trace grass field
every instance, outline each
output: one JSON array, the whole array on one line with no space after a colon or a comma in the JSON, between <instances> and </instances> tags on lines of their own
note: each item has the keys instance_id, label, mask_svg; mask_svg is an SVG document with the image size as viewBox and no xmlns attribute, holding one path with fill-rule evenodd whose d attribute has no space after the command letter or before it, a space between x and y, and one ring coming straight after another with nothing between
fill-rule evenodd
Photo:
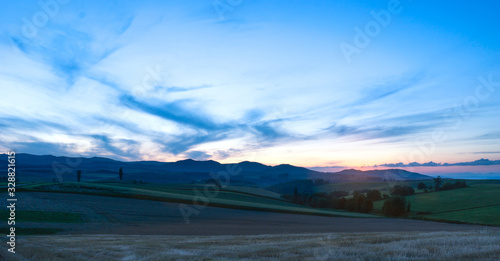
<instances>
[{"instance_id":1,"label":"grass field","mask_svg":"<svg viewBox=\"0 0 500 261\"><path fill-rule=\"evenodd\" d=\"M435 185L433 180L420 180L418 181L398 181L376 182L364 182L342 183L330 184L318 186L315 190L318 192L329 192L337 190L351 191L367 189L376 189L382 192L388 192L390 188L396 185L401 185L410 186L414 188L416 192L423 192L423 190L418 190L417 186L421 181L428 186L433 186ZM500 185L500 180L465 180L457 179L452 182L459 181L465 181L469 185Z\"/></svg>"},{"instance_id":2,"label":"grass field","mask_svg":"<svg viewBox=\"0 0 500 261\"><path fill-rule=\"evenodd\" d=\"M454 221L478 224L495 225L500 227L500 196L500 185L496 184L484 184L480 185L473 185L466 188L445 191L417 194L406 197L411 204L411 208L412 212L410 217L444 221ZM375 209L381 210L384 201L378 201L373 204Z\"/></svg>"},{"instance_id":3,"label":"grass field","mask_svg":"<svg viewBox=\"0 0 500 261\"><path fill-rule=\"evenodd\" d=\"M348 233L314 234L259 235L249 236L119 236L115 235L47 236L27 236L18 238L18 249L15 255L7 252L5 247L0 249L0 259L17 260L80 260L84 261L89 260L274 260L278 259L289 260L400 260L404 261L415 260L438 260L442 261L471 260L497 260L500 253L500 236L498 231L471 231L467 232L393 233Z\"/></svg>"},{"instance_id":4,"label":"grass field","mask_svg":"<svg viewBox=\"0 0 500 261\"><path fill-rule=\"evenodd\" d=\"M195 190L202 191L205 189L205 185L195 184L155 184L145 183L139 184L114 182L112 183L92 183L95 184L101 184L122 187L144 189L154 191L189 195L193 196L198 194L196 194ZM218 197L225 198L246 200L245 195L249 195L253 197L261 197L265 199L268 199L284 201L280 196L280 194L258 188L248 187L228 186L220 190Z\"/></svg>"},{"instance_id":5,"label":"grass field","mask_svg":"<svg viewBox=\"0 0 500 261\"><path fill-rule=\"evenodd\" d=\"M48 183L28 185L22 188L29 191L38 191L85 194L105 196L130 198L191 204L197 199L198 203L227 208L300 214L319 215L343 217L375 217L371 215L330 209L317 209L292 203L278 198L276 193L257 188L245 187L232 187L219 190L215 195L213 191L206 191L206 186L202 185L188 184L183 185L115 182L101 183L69 183ZM418 193L406 198L411 204L412 211L410 217L415 218L449 222L460 222L476 224L500 226L500 206L500 181L480 180L478 181L467 181L471 186L465 188L446 191L423 193ZM327 191L339 190L382 189L386 188L390 183L365 182L359 183L332 184L320 186ZM401 185L410 185L414 187L422 181L396 182ZM378 201L373 203L375 211L380 211L384 201ZM429 185L433 184L428 180Z\"/></svg>"},{"instance_id":6,"label":"grass field","mask_svg":"<svg viewBox=\"0 0 500 261\"><path fill-rule=\"evenodd\" d=\"M171 187L161 187L153 185L133 184L120 184L74 183L46 183L42 184L35 184L23 187L24 190L69 193L74 193L107 196L122 197L192 204L194 200L202 198L204 191L202 186L195 186L190 189L175 189ZM349 217L377 217L372 215L328 209L316 209L295 204L276 198L250 194L248 192L228 191L221 190L214 197L205 197L207 204L213 206L250 210L266 211L303 214L332 216Z\"/></svg>"},{"instance_id":7,"label":"grass field","mask_svg":"<svg viewBox=\"0 0 500 261\"><path fill-rule=\"evenodd\" d=\"M480 209L473 209L442 213L437 214L425 215L425 217L433 220L454 221L470 223L491 225L500 226L500 205L495 206L479 208Z\"/></svg>"}]
</instances>

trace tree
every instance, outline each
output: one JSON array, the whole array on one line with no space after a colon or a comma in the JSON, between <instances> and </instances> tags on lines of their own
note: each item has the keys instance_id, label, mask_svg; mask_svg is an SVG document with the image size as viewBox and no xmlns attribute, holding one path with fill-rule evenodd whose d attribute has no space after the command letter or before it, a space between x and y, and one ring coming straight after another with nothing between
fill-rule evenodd
<instances>
[{"instance_id":1,"label":"tree","mask_svg":"<svg viewBox=\"0 0 500 261\"><path fill-rule=\"evenodd\" d=\"M362 194L360 191L354 191L353 193L353 197L355 200L358 196Z\"/></svg>"},{"instance_id":2,"label":"tree","mask_svg":"<svg viewBox=\"0 0 500 261\"><path fill-rule=\"evenodd\" d=\"M422 190L427 188L427 185L425 183L421 182L420 182L417 187L419 190Z\"/></svg>"},{"instance_id":3,"label":"tree","mask_svg":"<svg viewBox=\"0 0 500 261\"><path fill-rule=\"evenodd\" d=\"M449 190L454 189L454 188L453 184L449 182L446 182L442 185L441 190Z\"/></svg>"},{"instance_id":4,"label":"tree","mask_svg":"<svg viewBox=\"0 0 500 261\"><path fill-rule=\"evenodd\" d=\"M329 197L334 198L341 198L349 195L349 191L334 191L329 193Z\"/></svg>"},{"instance_id":5,"label":"tree","mask_svg":"<svg viewBox=\"0 0 500 261\"><path fill-rule=\"evenodd\" d=\"M355 199L355 211L356 211L360 212L362 208L364 201L365 203L366 197L362 194L360 193Z\"/></svg>"},{"instance_id":6,"label":"tree","mask_svg":"<svg viewBox=\"0 0 500 261\"><path fill-rule=\"evenodd\" d=\"M297 187L294 188L293 203L298 203L298 191Z\"/></svg>"},{"instance_id":7,"label":"tree","mask_svg":"<svg viewBox=\"0 0 500 261\"><path fill-rule=\"evenodd\" d=\"M467 187L467 185L465 181L457 181L454 185L455 188L463 188Z\"/></svg>"},{"instance_id":8,"label":"tree","mask_svg":"<svg viewBox=\"0 0 500 261\"><path fill-rule=\"evenodd\" d=\"M349 198L351 199L347 199L345 203L345 210L350 211L355 211L356 209L356 203L354 198Z\"/></svg>"},{"instance_id":9,"label":"tree","mask_svg":"<svg viewBox=\"0 0 500 261\"><path fill-rule=\"evenodd\" d=\"M373 201L372 201L368 199L364 201L363 204L361 208L361 212L366 213L370 213L368 212L372 211L373 207Z\"/></svg>"},{"instance_id":10,"label":"tree","mask_svg":"<svg viewBox=\"0 0 500 261\"><path fill-rule=\"evenodd\" d=\"M77 182L80 182L81 178L82 171L80 170L78 170L77 173Z\"/></svg>"},{"instance_id":11,"label":"tree","mask_svg":"<svg viewBox=\"0 0 500 261\"><path fill-rule=\"evenodd\" d=\"M406 200L404 197L400 196L394 196L385 200L382 210L383 214L387 216L401 216L405 214L406 214L409 209L407 206Z\"/></svg>"},{"instance_id":12,"label":"tree","mask_svg":"<svg viewBox=\"0 0 500 261\"><path fill-rule=\"evenodd\" d=\"M120 167L119 172L119 176L120 182L123 178L123 171L122 167Z\"/></svg>"},{"instance_id":13,"label":"tree","mask_svg":"<svg viewBox=\"0 0 500 261\"><path fill-rule=\"evenodd\" d=\"M372 200L370 201L374 201L381 200L382 198L381 194L379 190L369 190L367 193L367 199Z\"/></svg>"},{"instance_id":14,"label":"tree","mask_svg":"<svg viewBox=\"0 0 500 261\"><path fill-rule=\"evenodd\" d=\"M406 196L413 195L415 192L413 188L409 186L405 186L395 185L391 190L391 194L393 195Z\"/></svg>"},{"instance_id":15,"label":"tree","mask_svg":"<svg viewBox=\"0 0 500 261\"><path fill-rule=\"evenodd\" d=\"M466 181L457 181L453 184L450 182L445 182L440 189L441 190L449 190L463 188L467 186L465 182Z\"/></svg>"},{"instance_id":16,"label":"tree","mask_svg":"<svg viewBox=\"0 0 500 261\"><path fill-rule=\"evenodd\" d=\"M348 201L344 198L339 198L341 199L337 199L335 202L335 208L338 209L345 209L346 207L346 201Z\"/></svg>"},{"instance_id":17,"label":"tree","mask_svg":"<svg viewBox=\"0 0 500 261\"><path fill-rule=\"evenodd\" d=\"M318 207L321 208L328 208L331 204L331 203L327 198L321 197L319 198L318 199Z\"/></svg>"},{"instance_id":18,"label":"tree","mask_svg":"<svg viewBox=\"0 0 500 261\"><path fill-rule=\"evenodd\" d=\"M433 178L435 184L434 188L435 186L435 191L439 191L441 187L441 185L443 182L443 178L439 176L435 177L437 178Z\"/></svg>"}]
</instances>

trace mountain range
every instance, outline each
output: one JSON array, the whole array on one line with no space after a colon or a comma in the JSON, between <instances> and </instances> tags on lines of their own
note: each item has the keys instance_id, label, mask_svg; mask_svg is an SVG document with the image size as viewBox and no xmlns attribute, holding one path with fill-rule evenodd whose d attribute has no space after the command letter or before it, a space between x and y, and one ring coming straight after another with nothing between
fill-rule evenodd
<instances>
[{"instance_id":1,"label":"mountain range","mask_svg":"<svg viewBox=\"0 0 500 261\"><path fill-rule=\"evenodd\" d=\"M70 157L46 155L41 156L23 153L15 155L17 179L28 181L44 181L63 180L72 181L76 180L76 170L83 171L82 181L107 180L117 179L119 169L123 167L125 180L133 180L160 183L189 183L206 181L213 178L213 173L231 173L230 180L232 185L243 185L267 186L296 180L313 179L322 179L337 183L397 180L420 180L431 179L432 177L400 169L374 170L364 171L349 169L334 173L314 171L306 168L285 164L270 166L256 162L245 161L235 164L223 164L212 160L200 161L189 159L173 162L141 161L125 162L102 157L85 158L81 157L74 158ZM7 154L0 154L0 161L7 167Z\"/></svg>"}]
</instances>

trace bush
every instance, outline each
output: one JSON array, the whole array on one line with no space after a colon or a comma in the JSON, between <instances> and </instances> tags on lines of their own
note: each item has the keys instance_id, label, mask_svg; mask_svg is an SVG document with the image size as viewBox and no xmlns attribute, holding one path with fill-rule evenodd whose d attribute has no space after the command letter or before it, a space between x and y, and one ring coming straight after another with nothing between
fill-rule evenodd
<instances>
[{"instance_id":1,"label":"bush","mask_svg":"<svg viewBox=\"0 0 500 261\"><path fill-rule=\"evenodd\" d=\"M368 212L372 211L373 207L373 201L369 200L365 200L362 205L360 212L365 213L370 213Z\"/></svg>"},{"instance_id":2,"label":"bush","mask_svg":"<svg viewBox=\"0 0 500 261\"><path fill-rule=\"evenodd\" d=\"M412 187L406 186L395 185L391 190L391 194L394 196L395 195L403 196L407 196L415 194L415 190Z\"/></svg>"},{"instance_id":3,"label":"bush","mask_svg":"<svg viewBox=\"0 0 500 261\"><path fill-rule=\"evenodd\" d=\"M372 200L370 201L374 201L381 200L382 198L381 194L379 190L369 190L367 193L367 199Z\"/></svg>"},{"instance_id":4,"label":"bush","mask_svg":"<svg viewBox=\"0 0 500 261\"><path fill-rule=\"evenodd\" d=\"M420 182L417 187L419 190L422 190L427 188L427 185L425 183L421 182Z\"/></svg>"},{"instance_id":5,"label":"bush","mask_svg":"<svg viewBox=\"0 0 500 261\"><path fill-rule=\"evenodd\" d=\"M358 191L354 191L353 194L353 198L355 199L360 195L362 195L362 192Z\"/></svg>"},{"instance_id":6,"label":"bush","mask_svg":"<svg viewBox=\"0 0 500 261\"><path fill-rule=\"evenodd\" d=\"M441 188L440 190L450 190L454 188L453 186L454 185L449 182L445 182Z\"/></svg>"},{"instance_id":7,"label":"bush","mask_svg":"<svg viewBox=\"0 0 500 261\"><path fill-rule=\"evenodd\" d=\"M401 216L405 215L410 208L408 204L407 203L405 198L401 196L394 196L385 200L382 210L383 214L387 216Z\"/></svg>"},{"instance_id":8,"label":"bush","mask_svg":"<svg viewBox=\"0 0 500 261\"><path fill-rule=\"evenodd\" d=\"M295 189L293 194L285 194L281 195L281 198L289 200L297 204L306 205L316 208L326 208L341 209L349 211L367 213L373 210L373 200L368 198L362 193L358 191L354 192L355 197L349 199L343 198L337 198L336 196L342 195L346 195L349 193L346 191L335 191L331 193L306 193L304 194L298 193L297 189ZM381 198L379 191L376 190L369 193L373 198Z\"/></svg>"},{"instance_id":9,"label":"bush","mask_svg":"<svg viewBox=\"0 0 500 261\"><path fill-rule=\"evenodd\" d=\"M336 199L333 204L335 209L345 209L346 207L346 201L348 201L344 198L339 198L341 199Z\"/></svg>"},{"instance_id":10,"label":"bush","mask_svg":"<svg viewBox=\"0 0 500 261\"><path fill-rule=\"evenodd\" d=\"M316 196L311 199L309 204L311 207L320 208L326 208L330 206L330 201L327 199L323 197Z\"/></svg>"},{"instance_id":11,"label":"bush","mask_svg":"<svg viewBox=\"0 0 500 261\"><path fill-rule=\"evenodd\" d=\"M441 189L441 185L443 181L443 178L439 176L435 177L437 178L433 178L433 180L435 184L435 190L438 191Z\"/></svg>"},{"instance_id":12,"label":"bush","mask_svg":"<svg viewBox=\"0 0 500 261\"><path fill-rule=\"evenodd\" d=\"M449 190L461 188L467 187L465 181L457 181L453 184L449 182L444 183L440 190Z\"/></svg>"},{"instance_id":13,"label":"bush","mask_svg":"<svg viewBox=\"0 0 500 261\"><path fill-rule=\"evenodd\" d=\"M363 194L359 194L355 199L355 211L360 212L362 208L362 206L364 202L366 199L366 198Z\"/></svg>"},{"instance_id":14,"label":"bush","mask_svg":"<svg viewBox=\"0 0 500 261\"><path fill-rule=\"evenodd\" d=\"M341 198L349 195L349 192L347 191L332 191L334 192L330 192L329 195L330 198Z\"/></svg>"},{"instance_id":15,"label":"bush","mask_svg":"<svg viewBox=\"0 0 500 261\"><path fill-rule=\"evenodd\" d=\"M345 210L350 211L351 211L351 212L356 210L356 204L355 199L351 198L349 199L347 199L345 205Z\"/></svg>"}]
</instances>

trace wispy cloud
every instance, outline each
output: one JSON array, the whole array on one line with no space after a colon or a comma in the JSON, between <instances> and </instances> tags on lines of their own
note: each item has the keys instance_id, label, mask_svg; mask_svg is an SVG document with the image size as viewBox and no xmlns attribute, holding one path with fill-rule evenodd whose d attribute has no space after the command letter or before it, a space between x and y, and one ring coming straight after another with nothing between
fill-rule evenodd
<instances>
[{"instance_id":1,"label":"wispy cloud","mask_svg":"<svg viewBox=\"0 0 500 261\"><path fill-rule=\"evenodd\" d=\"M347 108L351 108L354 106L367 105L373 102L375 102L388 97L415 86L421 83L424 78L424 73L418 73L410 77L399 79L395 81L390 81L386 83L373 85L368 88L364 88L361 92L363 96L359 99L351 103L350 103L343 106Z\"/></svg>"},{"instance_id":2,"label":"wispy cloud","mask_svg":"<svg viewBox=\"0 0 500 261\"><path fill-rule=\"evenodd\" d=\"M498 50L500 38L494 34L499 24L471 17L464 26L442 22L454 19L432 20L443 13L433 5L420 12L418 8L405 10L405 15L426 19L429 23L415 23L403 18L359 56L355 64L346 67L344 57L334 48L335 43L352 36L352 25L360 24L357 3L339 4L334 1L319 5L302 2L290 3L284 10L280 4L271 1L240 6L221 23L210 1L185 2L181 1L149 2L126 1L86 2L70 1L31 38L22 36L23 18L32 19L34 12L43 11L38 3L5 3L0 20L0 31L6 36L0 40L0 83L3 101L0 105L0 141L2 145L30 153L99 155L123 159L179 159L189 157L200 159L218 158L228 161L251 154L258 155L253 160L269 163L294 159L304 165L328 165L334 159L341 166L395 161L394 156L414 148L414 140L451 123L442 117L451 113L464 122L460 127L447 133L449 138L431 159L437 162L461 161L470 162L477 154L496 154L495 143L500 137L497 129L499 96L493 95L476 109L473 117L460 117L460 104L474 93L478 75L491 72L495 81L500 77ZM493 21L499 20L494 8L485 8L481 14ZM148 81L149 68L155 68L155 82ZM444 15L450 18L455 9ZM346 4L353 13L346 13Z\"/></svg>"},{"instance_id":3,"label":"wispy cloud","mask_svg":"<svg viewBox=\"0 0 500 261\"><path fill-rule=\"evenodd\" d=\"M210 120L208 115L203 115L200 113L188 109L183 106L183 101L172 102L170 103L165 102L160 105L152 105L145 102L141 102L130 96L120 96L120 102L125 106L131 109L137 110L160 117L161 118L200 129L209 130L227 129L230 126L226 124L218 124L211 120Z\"/></svg>"}]
</instances>

